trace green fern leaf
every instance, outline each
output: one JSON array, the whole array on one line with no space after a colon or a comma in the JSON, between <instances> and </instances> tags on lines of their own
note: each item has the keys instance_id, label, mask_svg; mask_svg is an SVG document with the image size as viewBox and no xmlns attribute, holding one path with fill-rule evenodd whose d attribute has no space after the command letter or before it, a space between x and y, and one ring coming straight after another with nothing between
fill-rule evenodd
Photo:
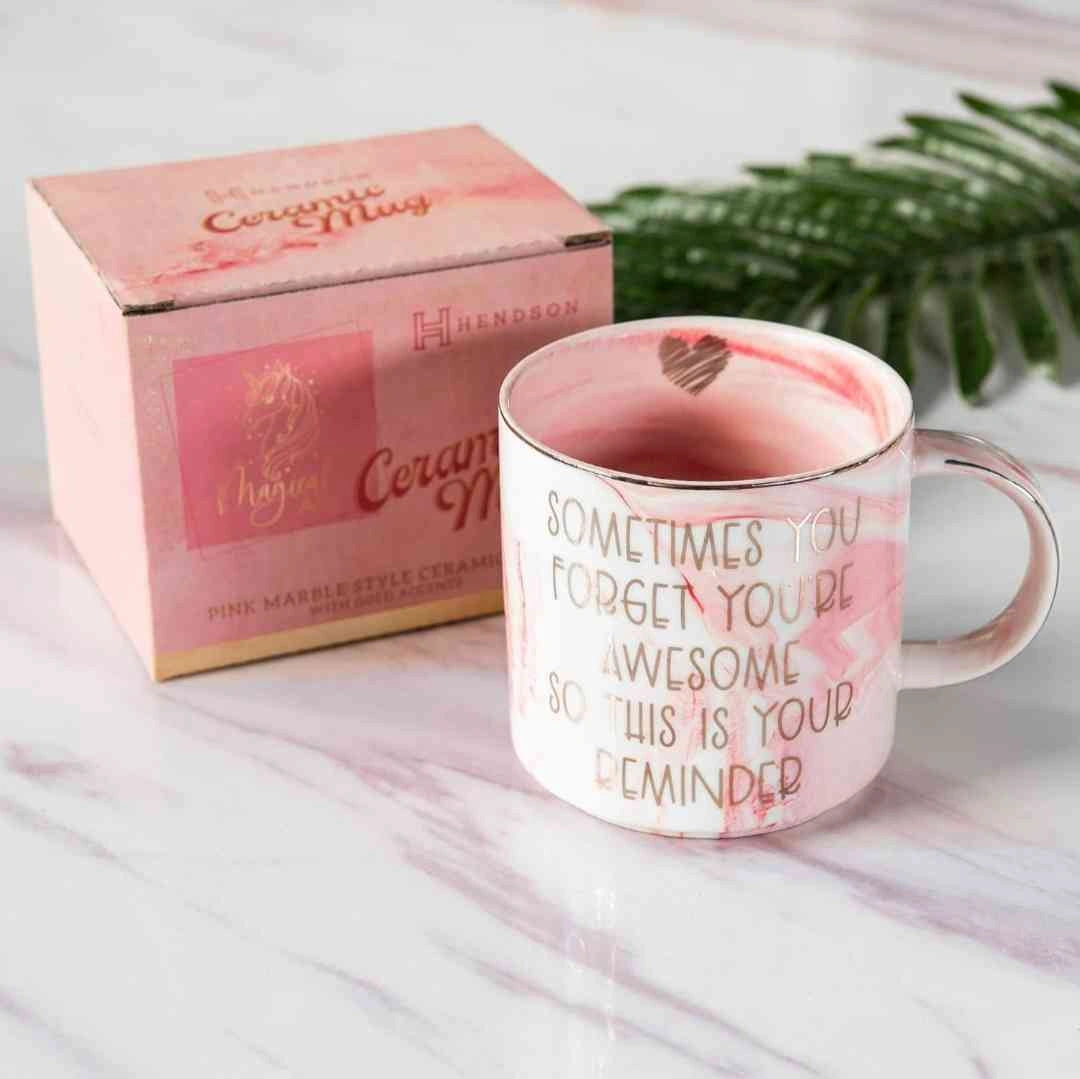
<instances>
[{"instance_id":1,"label":"green fern leaf","mask_svg":"<svg viewBox=\"0 0 1080 1079\"><path fill-rule=\"evenodd\" d=\"M1058 237L1056 242L1055 263L1057 278L1065 304L1070 314L1075 328L1080 333L1080 233L1075 232L1070 234L1064 234Z\"/></svg>"},{"instance_id":2,"label":"green fern leaf","mask_svg":"<svg viewBox=\"0 0 1080 1079\"><path fill-rule=\"evenodd\" d=\"M941 298L958 385L967 398L979 399L998 352L990 322L1010 322L1030 366L1056 375L1062 338L1054 311L1065 310L1080 331L1080 88L1052 80L1051 100L1024 107L1009 106L969 93L959 97L972 118L947 118L917 114L906 117L908 132L881 140L861 155L814 153L797 165L750 165L750 184L699 190L646 184L622 191L607 204L592 207L615 231L616 317L626 319L693 312L733 314L813 326L876 350L909 382L915 378L912 338L933 293Z\"/></svg>"},{"instance_id":3,"label":"green fern leaf","mask_svg":"<svg viewBox=\"0 0 1080 1079\"><path fill-rule=\"evenodd\" d=\"M978 260L973 260L971 266L953 269L946 284L946 297L951 345L961 391L969 400L976 400L992 367L994 348L984 309L982 296L983 268Z\"/></svg>"}]
</instances>

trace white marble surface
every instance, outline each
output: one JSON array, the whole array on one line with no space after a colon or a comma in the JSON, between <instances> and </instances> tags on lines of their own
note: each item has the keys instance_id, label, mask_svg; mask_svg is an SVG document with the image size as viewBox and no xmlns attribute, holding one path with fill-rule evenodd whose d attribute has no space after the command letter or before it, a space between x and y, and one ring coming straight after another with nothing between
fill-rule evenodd
<instances>
[{"instance_id":1,"label":"white marble surface","mask_svg":"<svg viewBox=\"0 0 1080 1079\"><path fill-rule=\"evenodd\" d=\"M516 764L507 739L502 620L490 619L152 686L49 514L20 190L24 175L181 157L480 119L586 198L633 180L731 176L740 160L783 160L811 147L842 148L888 130L902 109L944 109L957 82L1018 100L1033 97L1037 55L1053 75L1080 26L1065 3L961 5L972 31L961 74L919 59L937 5L918 2L898 24L891 4L827 4L819 35L779 33L776 21L725 20L719 5L681 3L682 17L660 18L653 5L389 4L257 8L230 1L169 17L119 15L104 5L0 13L0 115L5 145L0 226L0 580L0 1074L5 1077L494 1076L1077 1076L1080 1072L1080 669L1074 655L1080 591L1072 555L1080 545L1080 387L1062 390L1005 365L991 408L965 407L930 360L918 390L921 423L957 427L995 439L1034 464L1059 520L1066 562L1058 606L1037 642L1005 669L968 686L903 695L897 746L884 775L858 801L803 829L763 839L708 843L654 839L599 824L542 794ZM917 491L908 609L913 632L959 631L993 612L1017 582L1025 543L1017 513L975 485L926 483ZM1022 65L1003 72L997 35L1004 13L1030 27ZM1070 341L1069 377L1080 371L1077 340Z\"/></svg>"}]
</instances>

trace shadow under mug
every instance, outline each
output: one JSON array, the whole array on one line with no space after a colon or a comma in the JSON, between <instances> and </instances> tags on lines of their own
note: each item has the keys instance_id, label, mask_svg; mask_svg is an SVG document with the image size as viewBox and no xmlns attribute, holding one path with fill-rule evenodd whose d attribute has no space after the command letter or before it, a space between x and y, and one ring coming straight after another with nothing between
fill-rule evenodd
<instances>
[{"instance_id":1,"label":"shadow under mug","mask_svg":"<svg viewBox=\"0 0 1080 1079\"><path fill-rule=\"evenodd\" d=\"M752 320L686 317L626 323L584 332L546 346L517 364L501 386L499 410L503 569L514 747L527 770L552 793L604 820L655 833L708 837L747 835L796 825L848 799L873 779L891 751L898 690L960 682L990 671L1017 654L1037 632L1051 608L1058 576L1058 547L1048 512L1030 474L1010 455L978 439L949 432L913 429L911 396L904 382L883 362L855 346L809 331ZM1025 516L1030 542L1028 569L1013 601L990 624L958 638L933 641L900 640L911 479L933 473L965 474L1010 496Z\"/></svg>"}]
</instances>

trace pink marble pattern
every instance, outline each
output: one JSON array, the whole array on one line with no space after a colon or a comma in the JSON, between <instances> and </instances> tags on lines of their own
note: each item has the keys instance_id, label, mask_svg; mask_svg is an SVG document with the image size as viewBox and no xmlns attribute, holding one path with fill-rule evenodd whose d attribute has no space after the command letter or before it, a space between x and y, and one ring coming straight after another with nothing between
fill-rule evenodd
<instances>
[{"instance_id":1,"label":"pink marble pattern","mask_svg":"<svg viewBox=\"0 0 1080 1079\"><path fill-rule=\"evenodd\" d=\"M908 688L931 687L962 682L992 671L1017 655L1041 629L1050 612L1058 588L1060 572L1060 549L1049 509L1034 477L1024 465L1002 450L978 438L946 431L924 430L916 431L915 456L916 476L953 475L979 480L1012 499L1023 515L1029 539L1028 561L1016 595L989 623L952 639L905 642L902 654L903 685Z\"/></svg>"},{"instance_id":2,"label":"pink marble pattern","mask_svg":"<svg viewBox=\"0 0 1080 1079\"><path fill-rule=\"evenodd\" d=\"M0 551L5 596L0 611L0 1073L20 1079L276 1079L359 1075L539 1079L702 1079L706 1076L1051 1079L1080 1075L1080 666L1075 659L1080 577L1068 559L1056 606L1040 636L1004 669L960 687L900 694L893 751L877 781L846 806L794 830L721 844L660 839L595 822L547 793L520 768L508 739L505 623L497 617L150 686L120 629L50 516L25 243L15 214L0 253ZM809 147L853 147L887 130L900 111L945 109L960 82L1018 101L1077 52L1067 32L1040 34L1038 10L1001 34L998 13L1020 10L1012 3L913 4L886 26L859 15L877 43L819 42L804 24L748 25L618 13L582 5L484 2L293 10L194 0L172 16L138 15L118 0L101 0L87 17L11 0L0 17L8 206L18 205L21 176L207 155L482 118L576 194L599 199L630 179L728 177L746 160L790 160ZM929 477L913 490L904 629L913 638L964 632L994 616L1015 592L1029 544L1024 520L998 492L951 477ZM1030 466L1045 490L1067 555L1080 549L1079 350L1067 337L1065 388L1025 374L1009 347L990 408L972 409L950 388L932 342L919 341L918 423L971 432L1008 447ZM760 5L710 4L709 13L750 20ZM956 33L925 32L927 13L957 23ZM1070 18L1065 0L1040 0L1044 12ZM527 45L549 61L523 65Z\"/></svg>"},{"instance_id":3,"label":"pink marble pattern","mask_svg":"<svg viewBox=\"0 0 1080 1079\"><path fill-rule=\"evenodd\" d=\"M911 396L892 370L861 350L817 334L740 319L659 319L592 330L547 346L518 365L502 386L500 428L504 579L513 739L521 762L546 788L598 817L641 830L696 837L746 835L796 825L850 798L879 772L891 749L897 693L902 686L937 686L985 674L1019 653L1046 620L1058 579L1057 545L1047 509L1029 474L1008 455L976 439L942 432L911 432ZM901 643L911 475L944 471L982 480L1013 498L1025 515L1030 535L1029 569L1015 598L995 620L954 640ZM665 356L713 356L713 366L688 388L671 380ZM643 461L649 478L629 475L622 461L643 459L633 446L659 442L688 454Z\"/></svg>"},{"instance_id":4,"label":"pink marble pattern","mask_svg":"<svg viewBox=\"0 0 1080 1079\"><path fill-rule=\"evenodd\" d=\"M715 3L710 0L586 0L594 6L627 17L674 16L716 30L767 37L827 48L867 53L889 60L935 67L968 76L992 76L1007 82L1034 85L1051 76L1070 77L1080 45L1080 12L1066 2L961 0L944 4L928 0L828 0L808 4L805 0L757 0L752 4Z\"/></svg>"},{"instance_id":5,"label":"pink marble pattern","mask_svg":"<svg viewBox=\"0 0 1080 1079\"><path fill-rule=\"evenodd\" d=\"M1080 604L1075 575L1065 577L1058 609L1034 644L1004 670L960 689L901 694L894 751L877 781L845 807L797 829L720 845L657 839L590 820L545 792L519 766L507 736L505 627L498 617L153 685L49 514L41 435L25 432L0 450L0 548L13 590L0 618L0 659L7 674L0 738L0 836L6 865L0 934L0 1047L12 1073L42 1079L74 1077L352 1075L361 1059L424 1076L672 1075L842 1076L935 1074L1069 1077L1080 1065L1074 1022L1080 997L1080 837L1076 825L1080 740L1072 627ZM972 577L988 582L1001 563L1020 565L1027 538L987 512L976 485L928 483L915 499L908 605L918 629L977 623ZM1031 455L1062 411L1061 391L1033 384L976 422ZM1069 454L1039 471L1069 544L1080 532L1079 460ZM9 433L38 412L36 373L8 361L0 419ZM933 414L939 424L973 420L964 405L944 403Z\"/></svg>"}]
</instances>

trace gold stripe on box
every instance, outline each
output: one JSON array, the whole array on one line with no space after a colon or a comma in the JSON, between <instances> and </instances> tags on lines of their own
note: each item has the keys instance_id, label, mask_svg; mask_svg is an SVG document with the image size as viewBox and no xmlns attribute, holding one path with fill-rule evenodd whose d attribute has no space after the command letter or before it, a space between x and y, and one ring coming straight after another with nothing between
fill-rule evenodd
<instances>
[{"instance_id":1,"label":"gold stripe on box","mask_svg":"<svg viewBox=\"0 0 1080 1079\"><path fill-rule=\"evenodd\" d=\"M502 610L502 589L493 589L468 596L442 600L241 639L156 656L154 666L154 678L160 681L195 672L379 636L496 613Z\"/></svg>"}]
</instances>

